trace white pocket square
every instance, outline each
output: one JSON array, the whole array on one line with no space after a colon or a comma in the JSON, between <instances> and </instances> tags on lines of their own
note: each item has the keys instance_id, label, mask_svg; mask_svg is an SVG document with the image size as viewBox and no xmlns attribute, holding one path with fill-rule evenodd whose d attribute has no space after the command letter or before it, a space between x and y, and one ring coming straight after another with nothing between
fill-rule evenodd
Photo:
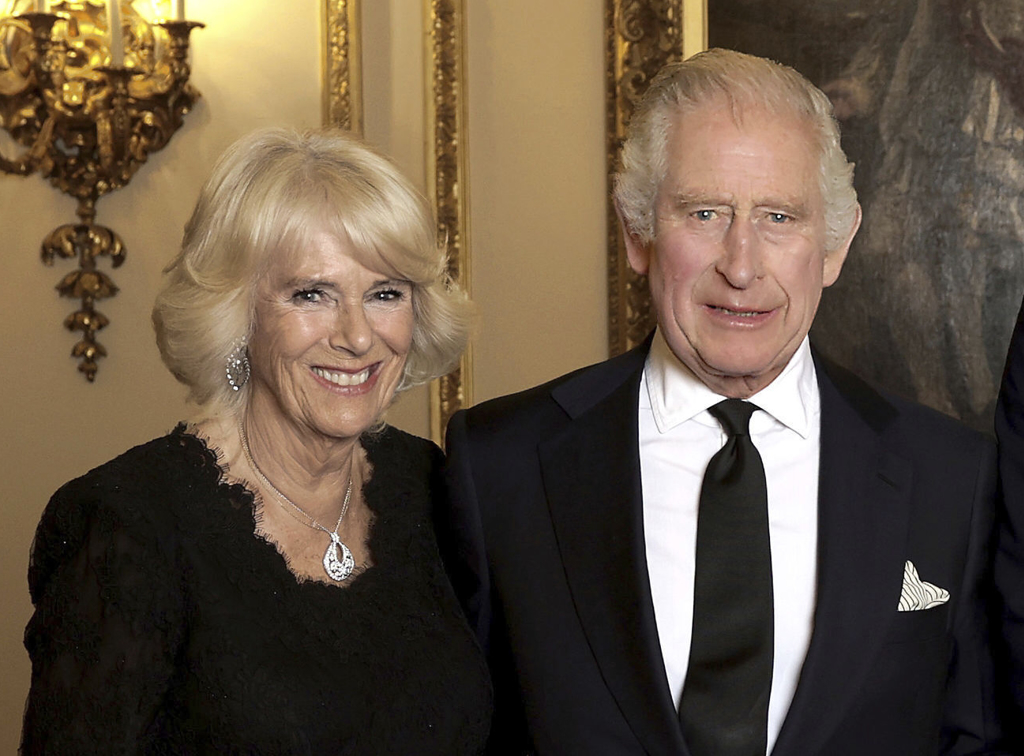
<instances>
[{"instance_id":1,"label":"white pocket square","mask_svg":"<svg viewBox=\"0 0 1024 756\"><path fill-rule=\"evenodd\" d=\"M898 608L899 612L925 610L946 603L950 597L948 591L930 583L921 580L915 567L911 561L907 561L905 565L902 591Z\"/></svg>"}]
</instances>

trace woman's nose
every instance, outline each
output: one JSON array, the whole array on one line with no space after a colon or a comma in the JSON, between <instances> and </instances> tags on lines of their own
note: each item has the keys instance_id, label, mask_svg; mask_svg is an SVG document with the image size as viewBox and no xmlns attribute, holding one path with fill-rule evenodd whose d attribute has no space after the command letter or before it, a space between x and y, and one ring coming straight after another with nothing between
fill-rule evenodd
<instances>
[{"instance_id":1,"label":"woman's nose","mask_svg":"<svg viewBox=\"0 0 1024 756\"><path fill-rule=\"evenodd\" d=\"M373 331L369 320L361 303L348 303L340 306L336 314L334 326L330 338L332 348L349 352L354 355L361 355L366 353L371 347L373 340Z\"/></svg>"}]
</instances>

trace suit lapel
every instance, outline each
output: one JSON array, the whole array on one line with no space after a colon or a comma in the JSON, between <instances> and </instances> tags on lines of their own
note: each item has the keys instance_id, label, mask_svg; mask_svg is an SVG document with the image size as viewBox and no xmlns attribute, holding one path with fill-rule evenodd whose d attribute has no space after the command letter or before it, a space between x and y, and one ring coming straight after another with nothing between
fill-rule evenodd
<instances>
[{"instance_id":1,"label":"suit lapel","mask_svg":"<svg viewBox=\"0 0 1024 756\"><path fill-rule=\"evenodd\" d=\"M773 751L773 756L818 753L840 722L862 682L895 614L901 590L909 518L910 464L885 450L884 433L896 410L851 375L816 360L821 391L821 441L819 481L818 580L813 634L792 704Z\"/></svg>"},{"instance_id":2,"label":"suit lapel","mask_svg":"<svg viewBox=\"0 0 1024 756\"><path fill-rule=\"evenodd\" d=\"M675 754L686 753L664 671L648 577L643 536L637 417L640 379L646 347L629 363L620 363L616 387L591 406L575 406L576 397L594 397L593 386L562 385L556 398L573 418L565 430L539 447L543 480L564 569L580 622L611 694L647 754Z\"/></svg>"}]
</instances>

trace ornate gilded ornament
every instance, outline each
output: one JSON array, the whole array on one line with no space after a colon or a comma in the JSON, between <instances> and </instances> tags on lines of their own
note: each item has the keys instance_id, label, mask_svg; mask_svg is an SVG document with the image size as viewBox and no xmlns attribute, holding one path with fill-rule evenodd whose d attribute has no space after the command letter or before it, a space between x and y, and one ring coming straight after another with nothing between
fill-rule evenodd
<instances>
[{"instance_id":1,"label":"ornate gilded ornament","mask_svg":"<svg viewBox=\"0 0 1024 756\"><path fill-rule=\"evenodd\" d=\"M78 368L91 383L95 377L98 359L107 353L94 336L110 321L93 307L97 301L113 296L118 290L111 278L96 267L98 258L108 255L114 268L125 261L125 245L113 230L94 223L98 198L127 184L151 153L164 148L200 94L188 83L190 71L187 59L190 31L204 24L182 20L149 22L133 10L130 2L122 2L117 13L107 16L104 3L87 0L63 0L50 4L50 12L28 12L0 18L0 124L26 152L12 160L0 155L0 170L23 177L36 171L64 193L76 199L78 223L64 225L51 232L42 243L42 262L52 266L56 257L77 259L79 269L65 276L57 286L59 295L79 300L80 308L63 321L66 328L81 333L81 340L73 347L72 356L80 360ZM112 52L107 18L120 19L121 48Z\"/></svg>"},{"instance_id":2,"label":"ornate gilded ornament","mask_svg":"<svg viewBox=\"0 0 1024 756\"><path fill-rule=\"evenodd\" d=\"M468 196L468 169L466 123L466 87L464 50L465 18L463 0L427 0L427 17L429 45L428 58L427 178L429 195L436 209L439 237L446 241L449 254L448 272L466 291L470 291L470 270ZM440 444L452 413L472 402L472 353L469 347L454 370L431 383L430 420L432 438Z\"/></svg>"},{"instance_id":3,"label":"ornate gilded ornament","mask_svg":"<svg viewBox=\"0 0 1024 756\"><path fill-rule=\"evenodd\" d=\"M606 0L606 72L607 163L609 181L607 223L608 243L609 351L611 355L619 354L642 342L654 325L646 278L636 275L629 266L611 194L611 179L618 168L619 153L633 109L655 74L667 63L684 58L706 47L705 0Z\"/></svg>"}]
</instances>

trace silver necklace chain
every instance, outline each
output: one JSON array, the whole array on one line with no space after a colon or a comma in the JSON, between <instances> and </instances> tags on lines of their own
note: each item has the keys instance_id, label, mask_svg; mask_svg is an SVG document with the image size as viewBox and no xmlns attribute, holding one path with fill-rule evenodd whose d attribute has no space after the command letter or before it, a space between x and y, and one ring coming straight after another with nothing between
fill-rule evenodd
<instances>
[{"instance_id":1,"label":"silver necklace chain","mask_svg":"<svg viewBox=\"0 0 1024 756\"><path fill-rule=\"evenodd\" d=\"M323 557L323 566L328 577L337 582L341 582L350 576L354 568L354 559L349 549L340 539L338 531L349 506L352 490L352 476L350 471L341 512L333 531L328 529L279 490L267 477L254 460L250 449L244 423L239 422L239 433L242 449L248 464L262 484L277 496L280 503L285 503L305 518L304 524L313 529L323 531L332 539Z\"/></svg>"}]
</instances>

